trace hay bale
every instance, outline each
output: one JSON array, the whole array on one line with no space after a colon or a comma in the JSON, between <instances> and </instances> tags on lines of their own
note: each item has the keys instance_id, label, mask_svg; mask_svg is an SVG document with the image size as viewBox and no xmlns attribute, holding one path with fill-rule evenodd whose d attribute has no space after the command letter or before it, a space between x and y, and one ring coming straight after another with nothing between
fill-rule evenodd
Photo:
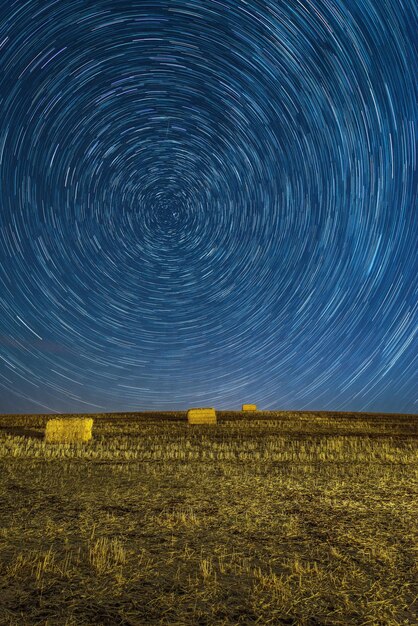
<instances>
[{"instance_id":1,"label":"hay bale","mask_svg":"<svg viewBox=\"0 0 418 626\"><path fill-rule=\"evenodd\" d=\"M256 411L257 409L257 408L256 404L243 404L242 407L242 411Z\"/></svg>"},{"instance_id":2,"label":"hay bale","mask_svg":"<svg viewBox=\"0 0 418 626\"><path fill-rule=\"evenodd\" d=\"M55 418L48 421L46 425L45 436L45 441L49 443L62 443L85 442L89 441L92 437L93 418Z\"/></svg>"},{"instance_id":3,"label":"hay bale","mask_svg":"<svg viewBox=\"0 0 418 626\"><path fill-rule=\"evenodd\" d=\"M216 424L217 420L216 413L214 408L193 408L188 410L187 415L189 425L190 424Z\"/></svg>"}]
</instances>

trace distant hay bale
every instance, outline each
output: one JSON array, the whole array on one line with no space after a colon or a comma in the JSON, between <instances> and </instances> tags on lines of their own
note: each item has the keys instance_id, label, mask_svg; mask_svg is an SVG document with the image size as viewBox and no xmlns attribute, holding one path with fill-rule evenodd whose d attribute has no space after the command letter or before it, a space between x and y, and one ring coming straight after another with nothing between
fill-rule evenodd
<instances>
[{"instance_id":1,"label":"distant hay bale","mask_svg":"<svg viewBox=\"0 0 418 626\"><path fill-rule=\"evenodd\" d=\"M188 410L187 415L189 425L190 424L216 424L217 420L216 413L214 408L193 408Z\"/></svg>"},{"instance_id":2,"label":"distant hay bale","mask_svg":"<svg viewBox=\"0 0 418 626\"><path fill-rule=\"evenodd\" d=\"M243 404L242 407L242 411L256 411L257 409L257 408L256 404Z\"/></svg>"},{"instance_id":3,"label":"distant hay bale","mask_svg":"<svg viewBox=\"0 0 418 626\"><path fill-rule=\"evenodd\" d=\"M45 436L45 441L48 443L62 443L85 442L89 441L92 437L93 418L56 418L48 421L46 425Z\"/></svg>"}]
</instances>

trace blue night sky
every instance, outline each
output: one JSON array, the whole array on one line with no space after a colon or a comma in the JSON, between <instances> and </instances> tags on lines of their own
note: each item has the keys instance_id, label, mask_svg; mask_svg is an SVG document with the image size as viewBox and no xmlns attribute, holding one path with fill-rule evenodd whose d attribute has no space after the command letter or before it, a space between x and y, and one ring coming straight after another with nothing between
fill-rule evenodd
<instances>
[{"instance_id":1,"label":"blue night sky","mask_svg":"<svg viewBox=\"0 0 418 626\"><path fill-rule=\"evenodd\" d=\"M261 409L293 409L417 412L417 289L416 122L417 12L412 0L192 0L17 0L0 4L0 413L84 412L186 409L192 405L236 409L244 402L255 402Z\"/></svg>"}]
</instances>

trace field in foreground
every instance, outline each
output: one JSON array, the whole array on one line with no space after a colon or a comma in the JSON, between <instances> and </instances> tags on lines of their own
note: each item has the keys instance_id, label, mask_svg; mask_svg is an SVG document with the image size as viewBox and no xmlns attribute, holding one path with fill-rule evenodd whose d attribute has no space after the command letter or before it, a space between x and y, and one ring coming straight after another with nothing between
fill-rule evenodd
<instances>
[{"instance_id":1,"label":"field in foreground","mask_svg":"<svg viewBox=\"0 0 418 626\"><path fill-rule=\"evenodd\" d=\"M194 625L287 624L316 626L359 625L418 625L418 416L347 414L257 412L254 416L219 411L217 426L188 426L185 413L98 415L94 416L93 439L89 444L45 444L43 434L48 416L0 416L0 624L5 626L46 625L53 626L116 625L135 626L151 624Z\"/></svg>"}]
</instances>

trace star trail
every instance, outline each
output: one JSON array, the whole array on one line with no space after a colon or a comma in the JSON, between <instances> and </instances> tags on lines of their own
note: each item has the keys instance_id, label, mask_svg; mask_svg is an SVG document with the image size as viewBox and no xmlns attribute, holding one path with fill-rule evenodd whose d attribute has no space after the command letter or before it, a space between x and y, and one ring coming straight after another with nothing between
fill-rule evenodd
<instances>
[{"instance_id":1,"label":"star trail","mask_svg":"<svg viewBox=\"0 0 418 626\"><path fill-rule=\"evenodd\" d=\"M255 402L259 408L417 412L417 292L416 119L417 16L415 3L408 0L157 0L151 1L19 0L1 4L0 22L0 412L81 412L185 409L195 405L237 409L244 402Z\"/></svg>"}]
</instances>

